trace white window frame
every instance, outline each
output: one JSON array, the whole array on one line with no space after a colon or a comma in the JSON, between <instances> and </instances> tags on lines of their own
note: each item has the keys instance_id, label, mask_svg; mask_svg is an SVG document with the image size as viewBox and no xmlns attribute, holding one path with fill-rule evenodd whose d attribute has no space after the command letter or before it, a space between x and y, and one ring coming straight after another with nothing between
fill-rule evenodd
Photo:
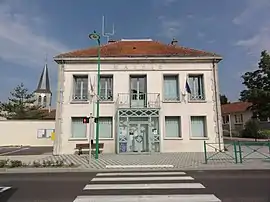
<instances>
[{"instance_id":1,"label":"white window frame","mask_svg":"<svg viewBox=\"0 0 270 202\"><path fill-rule=\"evenodd\" d=\"M113 80L113 75L101 75L100 78L100 82L103 79L105 79L105 97L104 99L101 95L100 98L101 103L103 101L113 101L113 89L114 91L113 87L114 83L113 82L114 78ZM111 80L111 89L109 88L108 87L108 80ZM111 90L111 99L108 99L109 96L108 95L109 90ZM101 94L101 84L100 86L100 96Z\"/></svg>"},{"instance_id":2,"label":"white window frame","mask_svg":"<svg viewBox=\"0 0 270 202\"><path fill-rule=\"evenodd\" d=\"M182 134L182 123L181 116L165 116L164 119L164 133L165 131L164 139L183 139ZM178 136L176 137L171 136L167 136L166 121L166 119L178 119Z\"/></svg>"},{"instance_id":3,"label":"white window frame","mask_svg":"<svg viewBox=\"0 0 270 202\"><path fill-rule=\"evenodd\" d=\"M114 139L113 126L114 122L113 121L113 117L105 116L107 117L99 117L99 138L102 139L106 140L110 140ZM101 132L100 125L101 127L100 122L104 121L102 120L106 121L104 120L108 121L109 119L111 122L111 136L109 137L102 137ZM96 137L96 134L95 135Z\"/></svg>"},{"instance_id":4,"label":"white window frame","mask_svg":"<svg viewBox=\"0 0 270 202\"><path fill-rule=\"evenodd\" d=\"M87 140L88 138L88 132L87 125L89 124L84 124L83 121L83 117L71 117L71 134L70 139L73 140L71 139L78 140ZM84 125L85 129L85 136L83 137L75 137L73 133L73 121L74 119L81 120L81 124Z\"/></svg>"},{"instance_id":5,"label":"white window frame","mask_svg":"<svg viewBox=\"0 0 270 202\"><path fill-rule=\"evenodd\" d=\"M235 116L234 114L235 124L243 124L243 114L236 114Z\"/></svg>"},{"instance_id":6,"label":"white window frame","mask_svg":"<svg viewBox=\"0 0 270 202\"><path fill-rule=\"evenodd\" d=\"M164 74L163 77L163 101L166 102L180 102L180 95L179 80L179 74ZM177 98L175 99L166 99L165 94L165 84L166 78L175 78L176 80L176 84Z\"/></svg>"},{"instance_id":7,"label":"white window frame","mask_svg":"<svg viewBox=\"0 0 270 202\"><path fill-rule=\"evenodd\" d=\"M87 101L89 96L88 93L89 95L89 85L88 87L89 83L89 78L88 74L83 74L85 75L73 75L73 88L72 101ZM81 81L80 86L80 96L76 95L77 85L77 79L86 79L87 81L87 83L86 88L87 86L86 92L87 92L85 96L84 92L84 83L85 82ZM84 97L86 98L83 98Z\"/></svg>"},{"instance_id":8,"label":"white window frame","mask_svg":"<svg viewBox=\"0 0 270 202\"><path fill-rule=\"evenodd\" d=\"M189 101L192 102L204 101L206 100L205 89L205 83L204 74L189 74L188 77L188 82L191 92L191 94L189 94ZM194 87L196 86L192 86L190 82L190 78L200 78L201 80L202 87L201 91L200 98L196 97L196 95L194 95L194 91L198 90Z\"/></svg>"},{"instance_id":9,"label":"white window frame","mask_svg":"<svg viewBox=\"0 0 270 202\"><path fill-rule=\"evenodd\" d=\"M207 116L205 115L192 115L192 117L191 115L189 119L190 121L190 139L207 139L209 138L208 135L207 120ZM200 117L204 119L204 136L193 136L192 131L192 118L195 117Z\"/></svg>"}]
</instances>

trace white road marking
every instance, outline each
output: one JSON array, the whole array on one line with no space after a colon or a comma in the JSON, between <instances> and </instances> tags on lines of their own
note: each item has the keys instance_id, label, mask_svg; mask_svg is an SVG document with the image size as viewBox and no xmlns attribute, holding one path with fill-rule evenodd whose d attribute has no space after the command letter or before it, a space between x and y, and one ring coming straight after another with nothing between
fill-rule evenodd
<instances>
[{"instance_id":1,"label":"white road marking","mask_svg":"<svg viewBox=\"0 0 270 202\"><path fill-rule=\"evenodd\" d=\"M123 189L192 189L205 188L202 184L198 183L173 183L169 184L167 183L163 183L161 184L89 184L84 187L84 190L105 190L109 189L114 190Z\"/></svg>"},{"instance_id":2,"label":"white road marking","mask_svg":"<svg viewBox=\"0 0 270 202\"><path fill-rule=\"evenodd\" d=\"M4 155L16 153L24 150L31 149L28 147L26 148L21 148L17 150L15 150L8 152L0 153L0 156L3 156Z\"/></svg>"},{"instance_id":3,"label":"white road marking","mask_svg":"<svg viewBox=\"0 0 270 202\"><path fill-rule=\"evenodd\" d=\"M94 178L90 181L155 181L160 180L167 181L172 180L170 181L179 180L193 180L195 179L189 176L160 176L158 177L113 177L105 178L107 177L98 178Z\"/></svg>"},{"instance_id":4,"label":"white road marking","mask_svg":"<svg viewBox=\"0 0 270 202\"><path fill-rule=\"evenodd\" d=\"M72 202L107 202L105 201L112 202L220 202L222 201L215 196L216 195L210 194L197 194L192 195L125 195L116 195L108 196L110 195L104 196L79 196Z\"/></svg>"},{"instance_id":5,"label":"white road marking","mask_svg":"<svg viewBox=\"0 0 270 202\"><path fill-rule=\"evenodd\" d=\"M106 165L106 168L172 168L175 166L171 165Z\"/></svg>"},{"instance_id":6,"label":"white road marking","mask_svg":"<svg viewBox=\"0 0 270 202\"><path fill-rule=\"evenodd\" d=\"M1 193L9 189L11 189L11 187L0 187L0 193Z\"/></svg>"},{"instance_id":7,"label":"white road marking","mask_svg":"<svg viewBox=\"0 0 270 202\"><path fill-rule=\"evenodd\" d=\"M142 172L128 173L123 172L121 173L99 173L95 176L143 176L160 175L184 175L187 173L183 172Z\"/></svg>"}]
</instances>

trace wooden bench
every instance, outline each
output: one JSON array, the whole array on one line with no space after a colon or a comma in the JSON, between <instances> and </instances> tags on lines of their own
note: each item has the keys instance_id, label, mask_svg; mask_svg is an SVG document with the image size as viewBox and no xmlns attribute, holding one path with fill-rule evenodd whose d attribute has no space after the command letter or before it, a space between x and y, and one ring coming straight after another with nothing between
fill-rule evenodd
<instances>
[{"instance_id":1,"label":"wooden bench","mask_svg":"<svg viewBox=\"0 0 270 202\"><path fill-rule=\"evenodd\" d=\"M76 148L78 151L78 155L79 155L83 154L83 150L89 150L89 143L83 143L79 144L76 144L75 150ZM93 140L91 140L91 151L92 153L95 152L96 148L96 143L93 142ZM99 143L99 152L97 153L101 153L102 152L104 147L104 143Z\"/></svg>"}]
</instances>

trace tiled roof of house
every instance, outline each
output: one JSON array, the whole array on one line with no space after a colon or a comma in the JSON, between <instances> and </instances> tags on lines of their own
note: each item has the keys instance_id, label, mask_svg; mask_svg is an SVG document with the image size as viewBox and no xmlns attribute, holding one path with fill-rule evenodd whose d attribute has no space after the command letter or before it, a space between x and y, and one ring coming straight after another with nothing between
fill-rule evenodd
<instances>
[{"instance_id":1,"label":"tiled roof of house","mask_svg":"<svg viewBox=\"0 0 270 202\"><path fill-rule=\"evenodd\" d=\"M214 53L184 47L176 45L165 44L157 41L149 40L122 40L118 41L112 42L102 45L100 51L101 57L144 57L146 56L151 57L214 57L221 58L221 56ZM97 57L98 47L91 47L82 50L78 50L66 53L60 54L54 58L60 58L64 57L67 58L82 57L80 58L89 57Z\"/></svg>"},{"instance_id":2,"label":"tiled roof of house","mask_svg":"<svg viewBox=\"0 0 270 202\"><path fill-rule=\"evenodd\" d=\"M243 112L249 110L249 108L252 104L253 103L245 102L233 102L235 103L226 104L222 105L221 108L222 114L226 114L239 112Z\"/></svg>"}]
</instances>

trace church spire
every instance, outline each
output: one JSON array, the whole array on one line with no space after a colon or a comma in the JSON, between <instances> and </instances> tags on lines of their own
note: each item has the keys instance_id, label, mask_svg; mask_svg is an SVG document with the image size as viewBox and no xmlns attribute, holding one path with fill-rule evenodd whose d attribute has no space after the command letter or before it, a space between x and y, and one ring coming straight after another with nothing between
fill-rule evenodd
<instances>
[{"instance_id":1,"label":"church spire","mask_svg":"<svg viewBox=\"0 0 270 202\"><path fill-rule=\"evenodd\" d=\"M46 54L45 65L44 67L41 75L39 81L37 88L35 92L38 93L46 93L51 94L50 86L49 75L47 61L47 56Z\"/></svg>"}]
</instances>

